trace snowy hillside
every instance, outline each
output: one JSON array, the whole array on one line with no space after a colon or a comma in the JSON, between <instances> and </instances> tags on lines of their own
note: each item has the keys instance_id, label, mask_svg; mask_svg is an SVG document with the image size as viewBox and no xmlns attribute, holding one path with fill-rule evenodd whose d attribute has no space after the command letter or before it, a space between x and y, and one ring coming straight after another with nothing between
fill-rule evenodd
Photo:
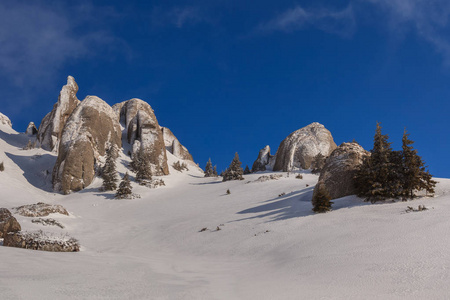
<instances>
[{"instance_id":1,"label":"snowy hillside","mask_svg":"<svg viewBox=\"0 0 450 300\"><path fill-rule=\"evenodd\" d=\"M0 173L0 205L14 212L13 207L40 202L63 205L71 215L52 214L52 218L64 225L64 229L32 223L29 218L15 215L25 231L43 230L61 234L67 233L80 241L82 251L75 253L55 253L4 247L0 247L0 289L2 299L396 299L442 299L448 297L450 273L450 216L450 179L439 179L435 198L422 198L407 202L369 204L354 196L334 200L333 211L325 214L313 215L310 197L319 176L305 172L302 179L296 179L296 173L268 172L245 175L243 181L222 182L217 178L204 178L200 170L189 164L190 171L178 172L170 166L179 159L167 152L170 175L162 177L167 186L154 189L133 185L133 192L140 194L142 198L131 200L113 200L113 192L100 192L101 180L97 178L83 191L65 196L51 191L51 172L56 159L55 154L41 149L21 150L30 138L0 123L0 162L4 161L5 171ZM405 213L407 206L425 205L429 211ZM122 154L118 160L121 176L130 158ZM278 180L257 180L261 175L281 174Z\"/></svg>"}]
</instances>

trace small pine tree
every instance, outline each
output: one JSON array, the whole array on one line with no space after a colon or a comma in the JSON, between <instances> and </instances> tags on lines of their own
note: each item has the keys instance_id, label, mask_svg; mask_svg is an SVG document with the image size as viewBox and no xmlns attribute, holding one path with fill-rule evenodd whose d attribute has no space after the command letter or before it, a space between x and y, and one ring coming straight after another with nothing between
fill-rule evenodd
<instances>
[{"instance_id":1,"label":"small pine tree","mask_svg":"<svg viewBox=\"0 0 450 300\"><path fill-rule=\"evenodd\" d=\"M128 171L124 176L122 180L119 185L119 187L116 193L116 196L114 197L121 199L125 198L129 198L132 194L132 188L128 173Z\"/></svg>"},{"instance_id":2,"label":"small pine tree","mask_svg":"<svg viewBox=\"0 0 450 300\"><path fill-rule=\"evenodd\" d=\"M227 195L231 194L230 190L228 188L226 192Z\"/></svg>"},{"instance_id":3,"label":"small pine tree","mask_svg":"<svg viewBox=\"0 0 450 300\"><path fill-rule=\"evenodd\" d=\"M214 177L218 177L217 166L214 166L213 171L213 175Z\"/></svg>"},{"instance_id":4,"label":"small pine tree","mask_svg":"<svg viewBox=\"0 0 450 300\"><path fill-rule=\"evenodd\" d=\"M310 171L314 174L320 173L324 166L325 166L326 158L323 154L319 152L314 158L312 164L311 163L312 171Z\"/></svg>"},{"instance_id":5,"label":"small pine tree","mask_svg":"<svg viewBox=\"0 0 450 300\"><path fill-rule=\"evenodd\" d=\"M240 162L238 153L236 151L235 156L230 165L229 168L224 171L222 177L223 175L223 181L236 180L243 180L243 170L241 166L242 163Z\"/></svg>"},{"instance_id":6,"label":"small pine tree","mask_svg":"<svg viewBox=\"0 0 450 300\"><path fill-rule=\"evenodd\" d=\"M136 158L134 166L136 171L136 181L141 184L143 184L147 181L151 181L152 179L152 173L151 168L150 161L144 150L141 148L136 154Z\"/></svg>"},{"instance_id":7,"label":"small pine tree","mask_svg":"<svg viewBox=\"0 0 450 300\"><path fill-rule=\"evenodd\" d=\"M211 159L209 158L208 162L206 164L204 173L205 175L203 176L208 177L214 177L214 171L212 165Z\"/></svg>"},{"instance_id":8,"label":"small pine tree","mask_svg":"<svg viewBox=\"0 0 450 300\"><path fill-rule=\"evenodd\" d=\"M408 198L412 199L415 197L414 190L420 191L419 190L425 189L427 193L434 194L434 189L436 182L432 180L432 177L427 170L421 157L417 154L417 150L414 149L412 145L414 142L409 139L409 135L405 129L402 140L402 151L403 155L402 160L402 195L404 199Z\"/></svg>"},{"instance_id":9,"label":"small pine tree","mask_svg":"<svg viewBox=\"0 0 450 300\"><path fill-rule=\"evenodd\" d=\"M0 165L0 171L3 172L5 170L4 163L5 162L1 162Z\"/></svg>"},{"instance_id":10,"label":"small pine tree","mask_svg":"<svg viewBox=\"0 0 450 300\"><path fill-rule=\"evenodd\" d=\"M244 170L244 173L242 174L246 175L251 173L250 169L249 168L247 164Z\"/></svg>"},{"instance_id":11,"label":"small pine tree","mask_svg":"<svg viewBox=\"0 0 450 300\"><path fill-rule=\"evenodd\" d=\"M324 185L319 183L317 186L318 186L318 192L314 193L312 201L313 207L313 211L317 213L322 213L327 212L331 210L331 206L334 202L331 202L331 198L327 190Z\"/></svg>"},{"instance_id":12,"label":"small pine tree","mask_svg":"<svg viewBox=\"0 0 450 300\"><path fill-rule=\"evenodd\" d=\"M103 188L103 190L108 191L116 190L117 188L117 183L118 179L117 178L116 163L115 161L117 157L117 152L115 147L113 144L106 152L106 161L104 166L102 170Z\"/></svg>"}]
</instances>

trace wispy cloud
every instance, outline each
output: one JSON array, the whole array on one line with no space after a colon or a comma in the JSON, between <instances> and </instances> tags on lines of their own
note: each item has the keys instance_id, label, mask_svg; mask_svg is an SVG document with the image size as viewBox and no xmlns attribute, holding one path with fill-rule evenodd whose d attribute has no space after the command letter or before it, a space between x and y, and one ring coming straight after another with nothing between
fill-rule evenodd
<instances>
[{"instance_id":1,"label":"wispy cloud","mask_svg":"<svg viewBox=\"0 0 450 300\"><path fill-rule=\"evenodd\" d=\"M307 27L315 27L325 31L345 37L351 36L354 33L356 26L352 5L348 5L344 10L332 10L323 8L316 10L307 10L300 6L297 6L282 13L267 22L260 24L255 31L262 33L269 33L277 31L290 32L303 29Z\"/></svg>"},{"instance_id":2,"label":"wispy cloud","mask_svg":"<svg viewBox=\"0 0 450 300\"><path fill-rule=\"evenodd\" d=\"M393 33L402 33L406 31L411 31L416 32L417 36L431 44L437 52L443 56L445 64L450 65L450 1L446 0L358 0L361 2L366 2L371 4L382 11L387 18L388 30Z\"/></svg>"},{"instance_id":3,"label":"wispy cloud","mask_svg":"<svg viewBox=\"0 0 450 300\"><path fill-rule=\"evenodd\" d=\"M12 80L16 86L28 86L33 85L32 78L38 78L41 84L46 79L51 79L63 65L70 61L99 54L100 50L104 51L116 47L123 42L118 39L108 30L95 26L102 14L93 10L93 7L85 4L65 10L53 5L47 5L42 2L0 1L0 76L7 80ZM97 29L87 31L82 29L91 26Z\"/></svg>"},{"instance_id":4,"label":"wispy cloud","mask_svg":"<svg viewBox=\"0 0 450 300\"><path fill-rule=\"evenodd\" d=\"M200 8L201 7L189 6L182 7L174 7L170 9L164 9L160 7L154 8L152 15L152 22L154 26L174 26L177 28L182 28L189 25L193 25L204 22L208 22L210 21Z\"/></svg>"}]
</instances>

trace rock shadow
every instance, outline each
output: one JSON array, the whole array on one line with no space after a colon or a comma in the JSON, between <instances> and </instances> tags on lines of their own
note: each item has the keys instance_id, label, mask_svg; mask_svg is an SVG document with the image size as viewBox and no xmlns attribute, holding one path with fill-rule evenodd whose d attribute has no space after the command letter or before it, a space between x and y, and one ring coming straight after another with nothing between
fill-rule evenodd
<instances>
[{"instance_id":1,"label":"rock shadow","mask_svg":"<svg viewBox=\"0 0 450 300\"><path fill-rule=\"evenodd\" d=\"M0 130L0 139L1 139L10 145L14 147L22 148L27 145L28 141L30 140L34 141L36 139L35 137L31 137L27 135L18 133L19 134L11 134L4 132Z\"/></svg>"},{"instance_id":2,"label":"rock shadow","mask_svg":"<svg viewBox=\"0 0 450 300\"><path fill-rule=\"evenodd\" d=\"M48 192L53 192L52 181L52 175L53 167L55 163L57 158L55 156L48 154L29 156L24 156L16 155L6 152L5 151L6 156L12 160L23 171L23 175L28 182L35 187Z\"/></svg>"}]
</instances>

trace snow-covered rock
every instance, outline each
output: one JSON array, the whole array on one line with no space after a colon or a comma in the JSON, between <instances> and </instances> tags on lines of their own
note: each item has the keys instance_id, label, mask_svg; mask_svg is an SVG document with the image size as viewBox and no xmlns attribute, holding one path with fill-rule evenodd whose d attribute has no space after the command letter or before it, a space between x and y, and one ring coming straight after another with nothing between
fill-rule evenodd
<instances>
[{"instance_id":1,"label":"snow-covered rock","mask_svg":"<svg viewBox=\"0 0 450 300\"><path fill-rule=\"evenodd\" d=\"M146 155L150 158L150 162L152 169L152 173L155 175L168 175L169 171L164 141L163 134L153 110L147 102L139 99L133 99L114 105L113 109L120 122L124 124L127 130L127 142L132 145L133 152L132 156L136 155L138 151L143 150Z\"/></svg>"},{"instance_id":2,"label":"snow-covered rock","mask_svg":"<svg viewBox=\"0 0 450 300\"><path fill-rule=\"evenodd\" d=\"M34 123L35 122L30 122L29 125L28 125L25 133L28 135L33 135L37 134L38 131Z\"/></svg>"},{"instance_id":3,"label":"snow-covered rock","mask_svg":"<svg viewBox=\"0 0 450 300\"><path fill-rule=\"evenodd\" d=\"M44 149L52 151L58 151L59 144L64 126L72 113L79 104L81 102L75 97L79 87L72 76L68 76L66 85L64 85L59 95L58 101L53 107L52 111L44 117L39 127L37 137L39 142Z\"/></svg>"},{"instance_id":4,"label":"snow-covered rock","mask_svg":"<svg viewBox=\"0 0 450 300\"><path fill-rule=\"evenodd\" d=\"M181 159L190 161L194 161L192 156L189 152L187 148L182 145L170 129L165 127L161 127L162 129L165 146L167 151L171 153L175 156Z\"/></svg>"},{"instance_id":5,"label":"snow-covered rock","mask_svg":"<svg viewBox=\"0 0 450 300\"><path fill-rule=\"evenodd\" d=\"M332 199L340 198L346 196L355 194L356 190L354 184L354 176L358 168L362 163L365 157L369 155L369 152L365 150L357 143L343 143L333 151L327 159L325 165L320 174L319 181L314 190L314 194L318 191L321 185L324 185Z\"/></svg>"},{"instance_id":6,"label":"snow-covered rock","mask_svg":"<svg viewBox=\"0 0 450 300\"><path fill-rule=\"evenodd\" d=\"M104 156L108 147L115 145L121 149L121 127L112 108L106 102L95 96L89 96L76 107L64 127L61 137L58 156L53 172L53 185L55 190L61 191L65 194L83 189L89 185L94 178L95 172L95 166L100 156Z\"/></svg>"},{"instance_id":7,"label":"snow-covered rock","mask_svg":"<svg viewBox=\"0 0 450 300\"><path fill-rule=\"evenodd\" d=\"M5 115L1 113L0 114L0 124L8 126L12 128L12 124L9 118Z\"/></svg>"},{"instance_id":8,"label":"snow-covered rock","mask_svg":"<svg viewBox=\"0 0 450 300\"><path fill-rule=\"evenodd\" d=\"M0 238L4 238L8 232L17 232L21 230L21 227L17 220L11 213L8 209L4 208L0 208Z\"/></svg>"},{"instance_id":9,"label":"snow-covered rock","mask_svg":"<svg viewBox=\"0 0 450 300\"><path fill-rule=\"evenodd\" d=\"M268 167L272 168L276 158L277 157L270 154L270 146L268 145L261 149L258 156L258 157L253 164L252 168L252 172L265 171Z\"/></svg>"},{"instance_id":10,"label":"snow-covered rock","mask_svg":"<svg viewBox=\"0 0 450 300\"><path fill-rule=\"evenodd\" d=\"M275 164L273 168L274 171L291 171L295 168L309 169L315 156L320 153L326 157L337 147L330 132L321 124L315 122L292 133L281 142L277 151Z\"/></svg>"}]
</instances>

